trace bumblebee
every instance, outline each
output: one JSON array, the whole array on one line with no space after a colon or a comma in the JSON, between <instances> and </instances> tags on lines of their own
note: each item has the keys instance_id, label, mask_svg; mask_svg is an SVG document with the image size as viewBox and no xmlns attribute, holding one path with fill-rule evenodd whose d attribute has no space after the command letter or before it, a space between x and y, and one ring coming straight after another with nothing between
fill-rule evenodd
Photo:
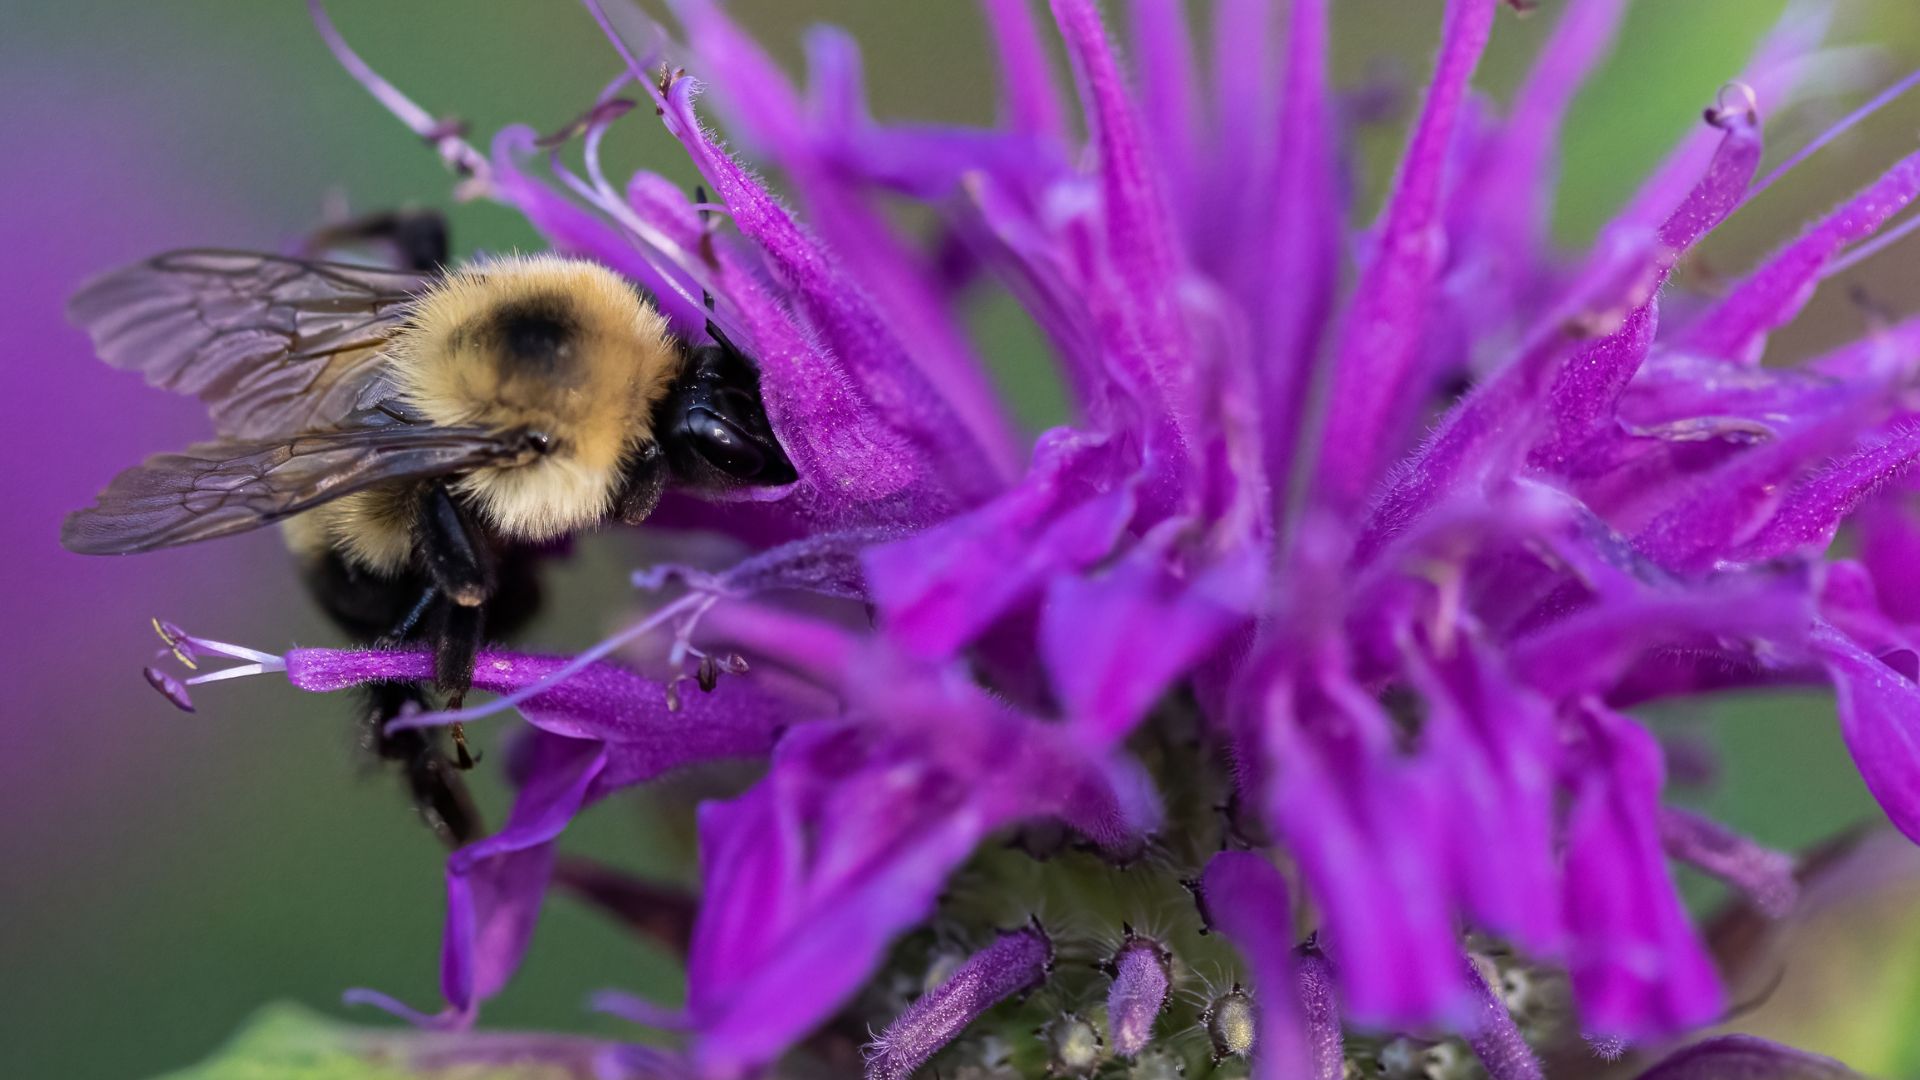
<instances>
[{"instance_id":1,"label":"bumblebee","mask_svg":"<svg viewBox=\"0 0 1920 1080\"><path fill-rule=\"evenodd\" d=\"M512 635L538 608L537 559L554 541L605 522L643 522L670 485L699 489L790 483L796 474L767 422L755 365L709 321L707 345L674 338L660 313L623 278L597 263L549 255L503 257L446 270L445 231L436 214L385 215L353 226L350 238L390 243L408 269L392 269L224 250L178 250L97 278L75 294L69 310L108 365L143 373L151 385L198 396L207 405L219 438L146 461L117 475L93 505L65 520L62 543L79 554L126 554L205 540L279 523L318 605L357 641L382 645L425 642L435 653L435 683L449 708L460 707L482 640ZM386 730L386 721L427 700L424 686L388 683L369 688L367 739L381 757L402 762L416 804L429 825L453 845L477 837L480 823L453 768L473 763L458 727L451 763L428 732Z\"/></svg>"}]
</instances>

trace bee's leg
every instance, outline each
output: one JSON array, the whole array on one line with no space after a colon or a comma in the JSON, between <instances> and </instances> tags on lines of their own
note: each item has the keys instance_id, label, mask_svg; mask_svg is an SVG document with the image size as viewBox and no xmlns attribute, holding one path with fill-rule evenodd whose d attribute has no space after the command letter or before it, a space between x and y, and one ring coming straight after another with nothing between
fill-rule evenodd
<instances>
[{"instance_id":1,"label":"bee's leg","mask_svg":"<svg viewBox=\"0 0 1920 1080\"><path fill-rule=\"evenodd\" d=\"M434 483L427 486L422 496L417 522L422 561L428 574L438 588L455 606L477 608L491 596L495 583L493 560L478 530L444 484Z\"/></svg>"},{"instance_id":2,"label":"bee's leg","mask_svg":"<svg viewBox=\"0 0 1920 1080\"><path fill-rule=\"evenodd\" d=\"M364 691L367 703L366 726L368 745L380 758L401 763L412 800L423 821L450 847L459 847L479 837L483 831L480 816L451 762L437 749L429 732L415 729L387 731L387 725L410 707L427 709L425 689L419 684L395 682L369 684Z\"/></svg>"},{"instance_id":3,"label":"bee's leg","mask_svg":"<svg viewBox=\"0 0 1920 1080\"><path fill-rule=\"evenodd\" d=\"M482 607L492 596L496 587L495 559L478 530L444 484L434 482L425 489L417 521L422 560L437 589L449 601L436 609L438 620L431 634L435 649L435 683L448 695L450 708L459 708L470 685L474 663L484 630ZM467 745L463 726L457 723L451 727L459 768L469 768L475 763Z\"/></svg>"},{"instance_id":4,"label":"bee's leg","mask_svg":"<svg viewBox=\"0 0 1920 1080\"><path fill-rule=\"evenodd\" d=\"M410 708L429 709L428 688L423 682L389 682L368 684L356 692L360 738L368 754L401 767L411 801L425 823L449 845L458 846L480 837L484 826L451 762L442 752L434 733L423 730L388 731L388 724ZM415 573L393 578L370 575L351 566L335 551L306 565L304 581L324 611L356 640L384 649L423 641L440 621L435 608L447 606L436 584Z\"/></svg>"},{"instance_id":5,"label":"bee's leg","mask_svg":"<svg viewBox=\"0 0 1920 1080\"><path fill-rule=\"evenodd\" d=\"M447 709L460 709L471 683L475 662L484 631L484 609L444 603L435 610L439 617L433 629L432 637L435 653L435 681L437 688L447 695ZM466 742L463 725L457 722L449 729L455 745L456 763L461 770L471 769L476 762Z\"/></svg>"},{"instance_id":6,"label":"bee's leg","mask_svg":"<svg viewBox=\"0 0 1920 1080\"><path fill-rule=\"evenodd\" d=\"M413 637L434 603L441 595L437 586L429 585L415 603L394 627L375 644L382 646L396 645Z\"/></svg>"}]
</instances>

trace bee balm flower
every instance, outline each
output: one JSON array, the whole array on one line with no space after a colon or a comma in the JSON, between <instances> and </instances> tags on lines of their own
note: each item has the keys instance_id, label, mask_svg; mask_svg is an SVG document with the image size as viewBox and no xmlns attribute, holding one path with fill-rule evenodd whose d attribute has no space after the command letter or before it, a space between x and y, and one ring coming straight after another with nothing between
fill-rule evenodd
<instances>
[{"instance_id":1,"label":"bee balm flower","mask_svg":"<svg viewBox=\"0 0 1920 1080\"><path fill-rule=\"evenodd\" d=\"M1755 192L1766 113L1791 98L1821 29L1818 9L1795 8L1692 133L1582 254L1546 242L1558 129L1568 101L1613 40L1622 0L1569 0L1537 66L1505 114L1472 98L1471 75L1501 17L1497 0L1449 0L1435 64L1376 225L1351 236L1327 59L1327 0L1217 5L1217 74L1203 81L1171 5L1130 6L1131 65L1089 0L1052 0L1075 91L1063 96L1026 3L985 0L1002 78L1003 120L983 130L880 123L865 112L857 53L836 31L814 32L804 93L711 0L673 0L684 43L591 1L629 71L579 123L580 157L515 127L480 155L356 62L349 65L486 194L520 210L563 252L600 259L654 294L677 331L698 338L710 316L759 361L768 415L799 479L716 507L663 507L763 549L733 572L655 572L686 590L641 630L672 629L673 661L741 655L709 698L601 662L483 655L475 682L523 710L536 732L519 768L520 801L504 831L452 855L440 1025L463 1026L512 973L551 875L552 841L585 802L704 757L764 757L757 784L698 812L702 898L688 948L685 1010L641 1010L684 1036L684 1070L743 1076L793 1054L886 1077L932 1067L1042 1069L1053 1017L1100 1026L1097 1053L1198 1064L1224 1040L1262 1076L1339 1076L1345 1055L1394 1032L1456 1031L1500 1080L1541 1069L1489 973L1525 966L1571 985L1568 1029L1609 1045L1669 1036L1715 1020L1728 1003L1669 872L1675 856L1783 906L1791 897L1783 858L1663 802L1663 750L1632 708L1725 686L1831 683L1859 770L1897 827L1920 839L1920 709L1905 472L1920 451L1913 410L1920 321L1897 322L1825 357L1761 367L1770 335L1920 191L1920 157L1900 161L1715 298L1683 295L1672 271ZM959 313L982 286L1010 292L1049 341L1072 399L1070 422L1025 440L993 393ZM614 184L598 155L628 82L640 88L714 194L702 204L650 172ZM429 671L425 656L304 650L254 664L315 690ZM969 956L916 998L896 989L936 940ZM882 210L900 199L928 208L939 224L931 244L902 233ZM1722 1055L1786 1053L1745 1044L1710 1047L1653 1075L1690 1077ZM740 151L723 144L694 108L703 86ZM1830 541L1858 519L1862 558L1835 558ZM783 175L789 203L744 163Z\"/></svg>"}]
</instances>

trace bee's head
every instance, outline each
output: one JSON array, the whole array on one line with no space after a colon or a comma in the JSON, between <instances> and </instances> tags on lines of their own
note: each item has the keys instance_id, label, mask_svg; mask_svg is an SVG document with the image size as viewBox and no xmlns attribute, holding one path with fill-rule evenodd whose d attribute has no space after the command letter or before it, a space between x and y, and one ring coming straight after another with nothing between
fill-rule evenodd
<instances>
[{"instance_id":1,"label":"bee's head","mask_svg":"<svg viewBox=\"0 0 1920 1080\"><path fill-rule=\"evenodd\" d=\"M772 431L761 396L757 369L711 322L708 329L716 344L693 348L679 377L661 400L652 424L677 483L705 489L784 485L796 480L796 470Z\"/></svg>"},{"instance_id":2,"label":"bee's head","mask_svg":"<svg viewBox=\"0 0 1920 1080\"><path fill-rule=\"evenodd\" d=\"M418 301L412 324L395 345L394 371L406 396L432 423L525 431L537 452L522 463L478 470L459 485L503 536L534 540L549 538L599 522L611 511L629 463L652 447L652 418L682 362L663 321L619 276L594 264L548 256L506 259L456 271Z\"/></svg>"}]
</instances>

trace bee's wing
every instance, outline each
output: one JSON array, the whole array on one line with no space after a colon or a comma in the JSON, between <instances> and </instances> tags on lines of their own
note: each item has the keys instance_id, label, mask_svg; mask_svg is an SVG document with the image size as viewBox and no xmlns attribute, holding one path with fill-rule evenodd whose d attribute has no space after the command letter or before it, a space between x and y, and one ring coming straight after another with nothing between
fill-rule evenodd
<instances>
[{"instance_id":1,"label":"bee's wing","mask_svg":"<svg viewBox=\"0 0 1920 1080\"><path fill-rule=\"evenodd\" d=\"M408 423L378 411L354 418L348 426L335 430L267 440L225 440L195 445L184 452L158 455L117 475L93 506L68 516L62 528L62 544L81 554L122 554L173 546L250 530L382 482L434 477L523 458L529 451L521 432L500 433Z\"/></svg>"},{"instance_id":2,"label":"bee's wing","mask_svg":"<svg viewBox=\"0 0 1920 1080\"><path fill-rule=\"evenodd\" d=\"M114 367L142 372L150 384L202 398L223 437L257 439L330 428L392 393L381 376L384 347L429 279L416 274L231 251L189 250L172 252L110 273L85 285L70 301L69 316L90 333L101 358Z\"/></svg>"}]
</instances>

